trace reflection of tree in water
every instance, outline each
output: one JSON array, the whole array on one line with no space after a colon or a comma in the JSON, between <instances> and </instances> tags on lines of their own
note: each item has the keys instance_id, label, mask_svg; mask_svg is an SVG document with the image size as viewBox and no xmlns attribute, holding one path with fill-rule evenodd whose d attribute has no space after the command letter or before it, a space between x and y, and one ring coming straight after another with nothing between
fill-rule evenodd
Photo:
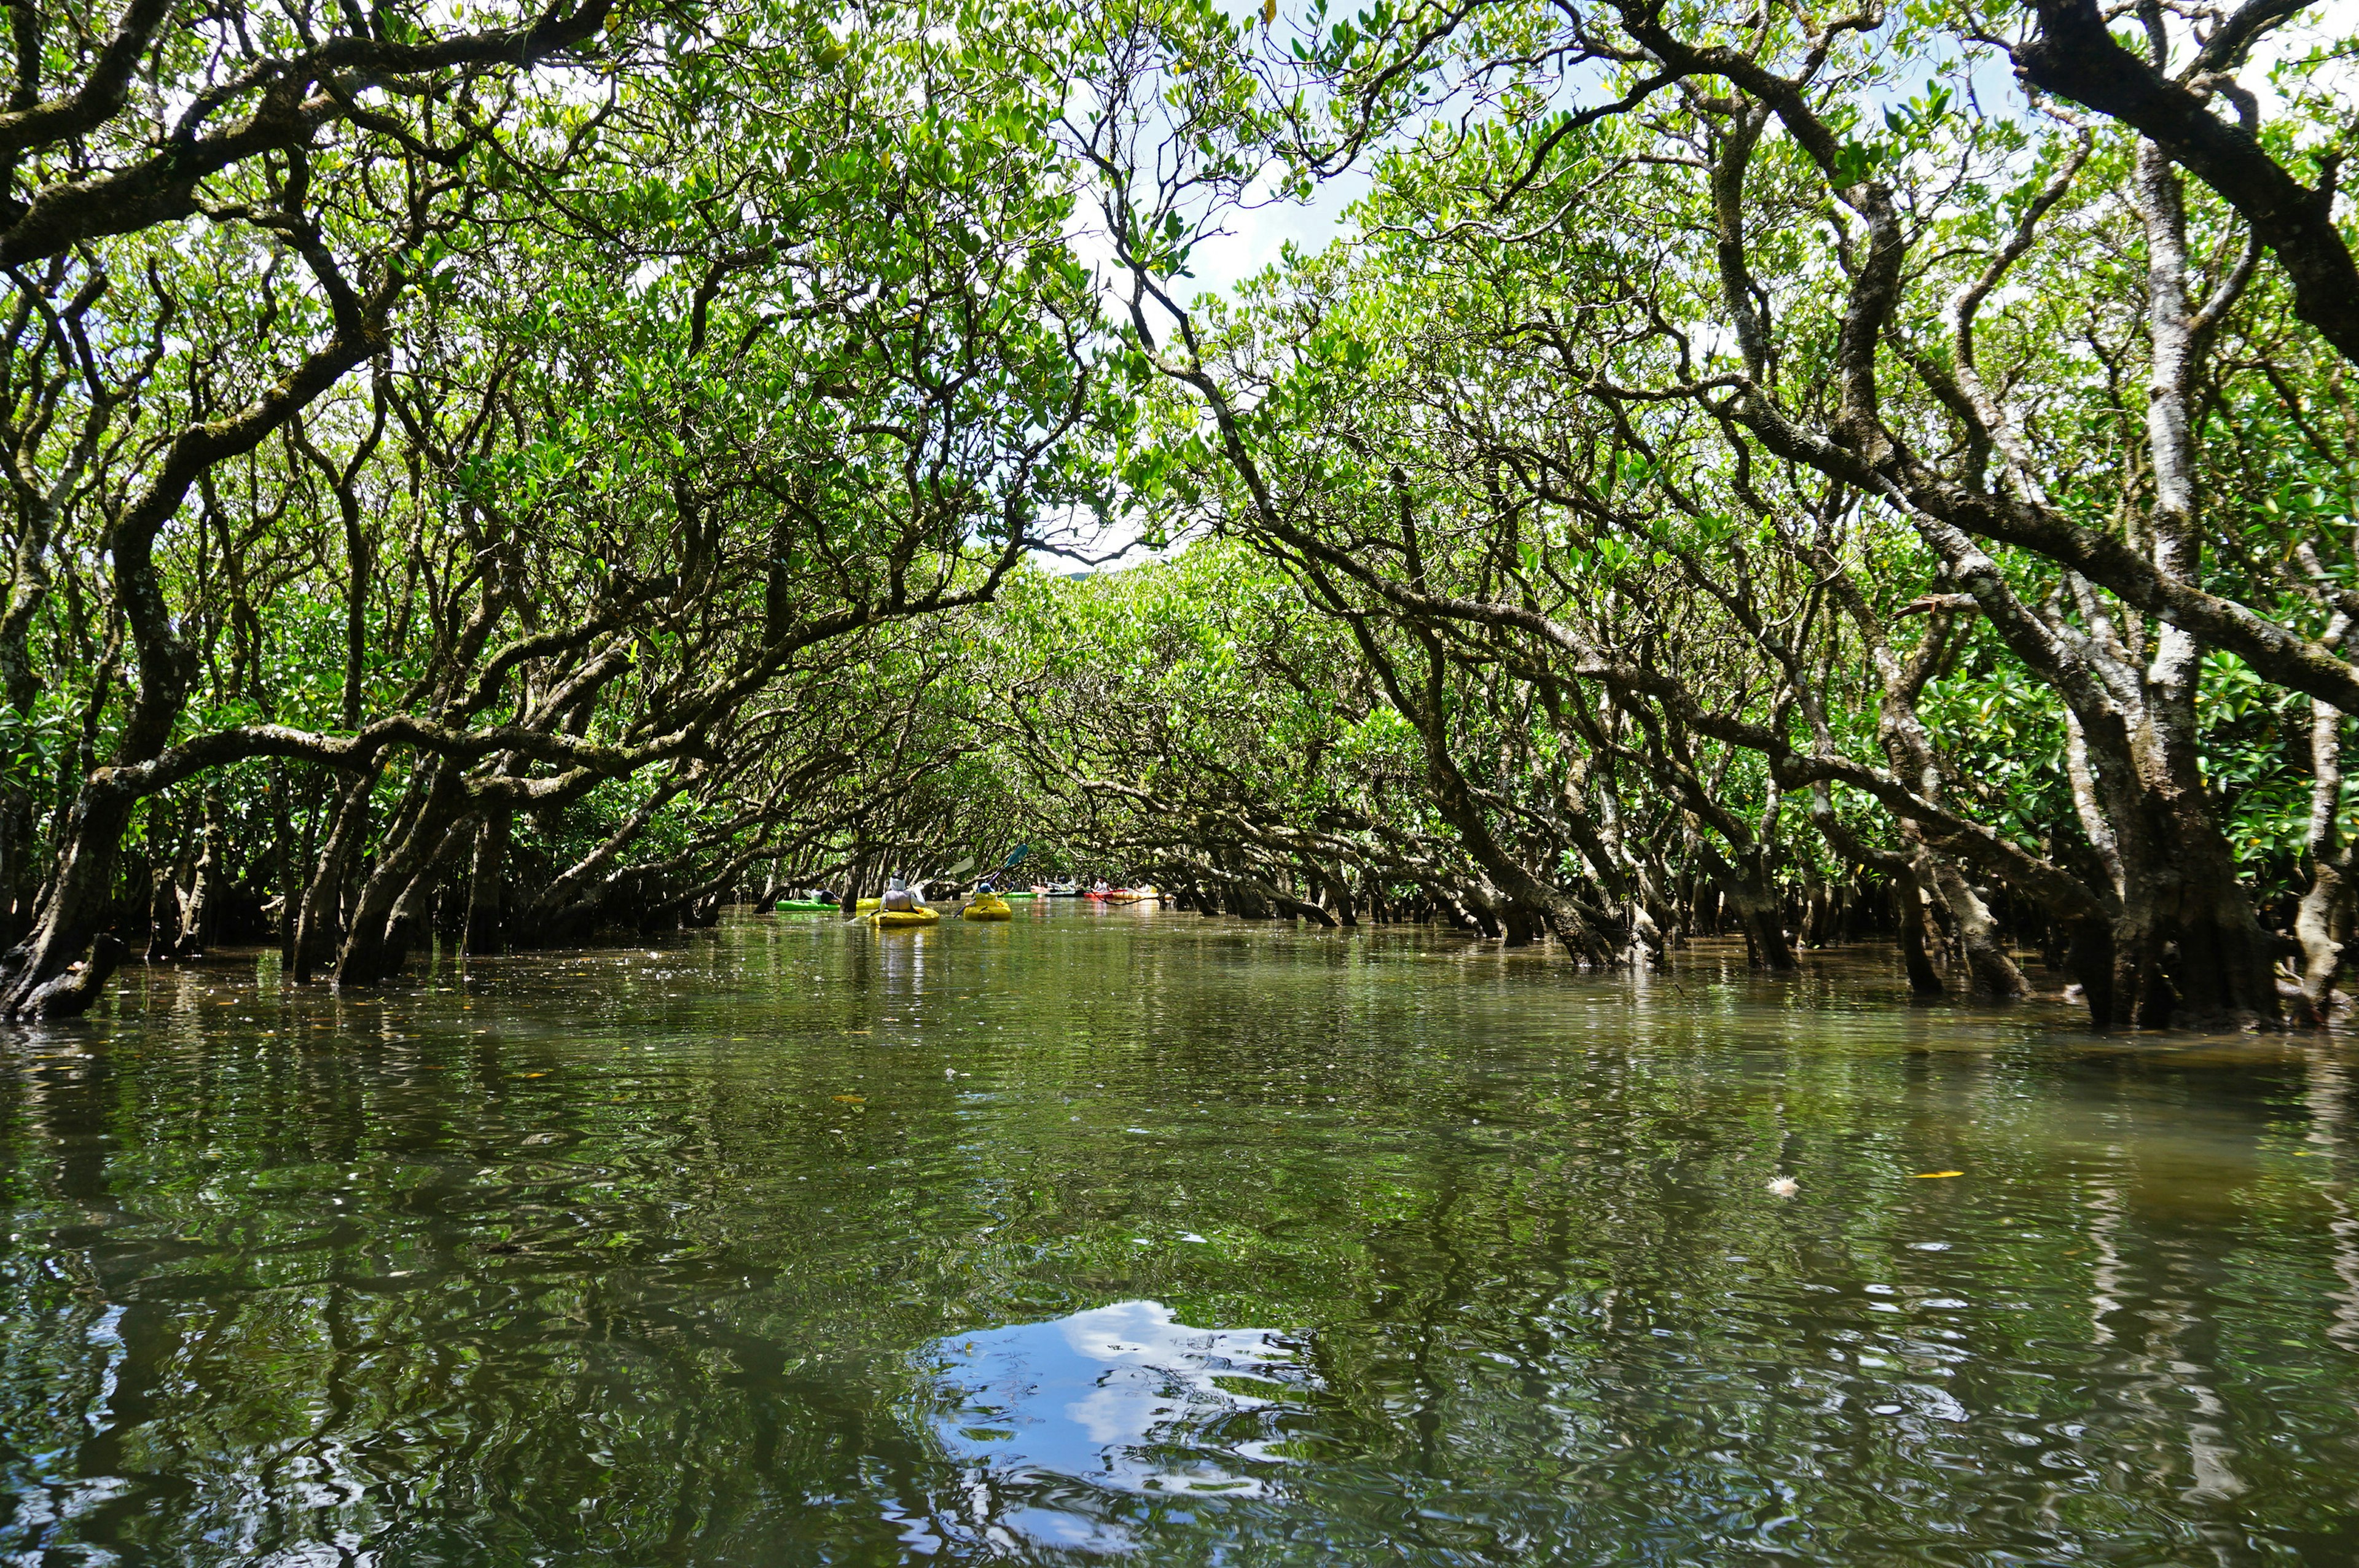
<instances>
[{"instance_id":1,"label":"reflection of tree in water","mask_svg":"<svg viewBox=\"0 0 2359 1568\"><path fill-rule=\"evenodd\" d=\"M544 1001L551 966L519 966L513 996L460 998L223 1006L177 979L179 1012L27 1046L0 1082L0 1168L16 1238L0 1274L0 1552L207 1564L298 1562L311 1548L357 1563L831 1563L1047 1561L1138 1546L1154 1563L1533 1563L1566 1541L1627 1542L1630 1562L1881 1561L1946 1537L1999 1543L2032 1562L2129 1541L2117 1560L2181 1561L2195 1528L2282 1542L2336 1523L2343 1471L2288 1434L2349 1433L2347 1210L2317 1196L2348 1151L2349 1081L2326 1056L2239 1048L2214 1066L2132 1045L2023 1049L1973 1019L1760 1004L1733 988L1625 1003L1468 958L1440 986L1380 964L1286 967L1277 946L1170 927L1150 950L942 941L931 953L925 1031L896 1030L885 943L831 925L749 1012L661 978L674 964L606 962ZM1199 1348L1245 1370L1111 1353L1198 1324L1316 1325L1299 1345L1219 1336ZM2191 1499L2193 1437L2234 1452L2234 1503ZM1018 1368L1104 1379L1058 1400ZM973 979L975 954L1009 968L1005 994ZM1791 1201L1762 1193L1770 1169L1800 1177ZM1971 1178L1919 1184L1907 1172L1956 1164ZM1097 1322L1093 1362L1065 1336Z\"/></svg>"},{"instance_id":2,"label":"reflection of tree in water","mask_svg":"<svg viewBox=\"0 0 2359 1568\"><path fill-rule=\"evenodd\" d=\"M939 1379L924 1419L954 1479L929 1489L925 1515L900 1519L910 1549L1127 1551L1140 1544L1136 1526L1238 1499L1269 1497L1288 1460L1284 1448L1310 1415L1298 1401L1312 1386L1294 1344L1274 1330L1191 1328L1156 1301L1135 1301L936 1342L921 1355L919 1365Z\"/></svg>"}]
</instances>

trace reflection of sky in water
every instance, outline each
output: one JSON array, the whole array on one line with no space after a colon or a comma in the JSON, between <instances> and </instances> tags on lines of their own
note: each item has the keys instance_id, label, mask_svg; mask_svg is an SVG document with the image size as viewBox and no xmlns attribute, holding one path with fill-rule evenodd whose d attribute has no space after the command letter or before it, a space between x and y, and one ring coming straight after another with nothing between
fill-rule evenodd
<instances>
[{"instance_id":1,"label":"reflection of sky in water","mask_svg":"<svg viewBox=\"0 0 2359 1568\"><path fill-rule=\"evenodd\" d=\"M1158 1302L1136 1301L934 1343L927 1354L945 1400L931 1421L936 1440L963 1472L962 1496L938 1499L934 1519L909 1529L904 1540L919 1552L947 1544L1058 1547L1118 1552L1133 1545L1123 1520L1147 1500L1190 1503L1266 1495L1288 1425L1310 1381L1291 1344L1274 1330L1206 1330L1181 1324Z\"/></svg>"}]
</instances>

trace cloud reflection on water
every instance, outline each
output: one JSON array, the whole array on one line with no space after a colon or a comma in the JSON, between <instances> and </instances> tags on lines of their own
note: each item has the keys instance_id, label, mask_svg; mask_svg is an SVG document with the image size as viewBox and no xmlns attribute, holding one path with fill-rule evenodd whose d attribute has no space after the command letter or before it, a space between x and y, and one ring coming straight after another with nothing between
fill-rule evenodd
<instances>
[{"instance_id":1,"label":"cloud reflection on water","mask_svg":"<svg viewBox=\"0 0 2359 1568\"><path fill-rule=\"evenodd\" d=\"M924 1355L941 1400L929 1420L933 1436L962 1475L955 1495L938 1496L930 1519L903 1519L905 1542L921 1553L950 1545L1121 1553L1136 1545L1125 1519L1222 1499L1266 1498L1286 1459L1279 1448L1313 1383L1295 1342L1275 1329L1203 1329L1183 1324L1161 1303L1142 1299L935 1342Z\"/></svg>"}]
</instances>

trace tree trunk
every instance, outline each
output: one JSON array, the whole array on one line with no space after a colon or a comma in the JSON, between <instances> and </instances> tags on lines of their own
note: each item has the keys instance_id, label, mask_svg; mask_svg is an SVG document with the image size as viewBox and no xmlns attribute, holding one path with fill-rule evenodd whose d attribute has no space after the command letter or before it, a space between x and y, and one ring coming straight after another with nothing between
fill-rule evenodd
<instances>
[{"instance_id":1,"label":"tree trunk","mask_svg":"<svg viewBox=\"0 0 2359 1568\"><path fill-rule=\"evenodd\" d=\"M367 834L372 795L377 774L375 768L353 778L339 795L328 839L301 901L290 973L297 983L307 982L320 967L330 962L342 942L344 885Z\"/></svg>"},{"instance_id":2,"label":"tree trunk","mask_svg":"<svg viewBox=\"0 0 2359 1568\"><path fill-rule=\"evenodd\" d=\"M1345 928L1358 925L1358 912L1351 890L1347 872L1331 876L1322 871L1314 871L1328 905L1332 908L1338 923Z\"/></svg>"},{"instance_id":3,"label":"tree trunk","mask_svg":"<svg viewBox=\"0 0 2359 1568\"><path fill-rule=\"evenodd\" d=\"M36 849L32 792L18 782L0 787L0 949L13 946L30 926L35 881L33 869Z\"/></svg>"},{"instance_id":4,"label":"tree trunk","mask_svg":"<svg viewBox=\"0 0 2359 1568\"><path fill-rule=\"evenodd\" d=\"M2347 861L2338 860L2314 865L2310 888L2307 890L2296 914L2295 934L2303 954L2299 988L2306 1015L2304 1022L2314 1026L2325 1024L2331 1015L2334 990L2351 929L2352 886Z\"/></svg>"},{"instance_id":5,"label":"tree trunk","mask_svg":"<svg viewBox=\"0 0 2359 1568\"><path fill-rule=\"evenodd\" d=\"M106 983L119 966L125 951L122 942L111 934L102 933L92 938L86 957L70 965L66 971L30 989L14 1010L14 1016L33 1020L55 1019L78 1015L87 1011L102 995Z\"/></svg>"},{"instance_id":6,"label":"tree trunk","mask_svg":"<svg viewBox=\"0 0 2359 1568\"><path fill-rule=\"evenodd\" d=\"M1781 902L1756 866L1728 867L1723 864L1721 893L1734 909L1754 968L1781 972L1797 968L1797 960L1783 925Z\"/></svg>"},{"instance_id":7,"label":"tree trunk","mask_svg":"<svg viewBox=\"0 0 2359 1568\"><path fill-rule=\"evenodd\" d=\"M174 956L182 959L201 958L212 942L219 922L225 852L220 821L222 805L217 786L205 791L200 854L191 877L190 892L174 946Z\"/></svg>"},{"instance_id":8,"label":"tree trunk","mask_svg":"<svg viewBox=\"0 0 2359 1568\"><path fill-rule=\"evenodd\" d=\"M2136 832L2122 834L2123 912L2115 935L2115 1017L2146 1027L2275 1022L2281 1016L2275 979L2276 941L2259 926L2202 774L2196 705L2203 649L2190 633L2167 622L2156 627L2144 674L2142 709L2130 739L2143 812L2125 802L2116 817L2136 815ZM2146 414L2154 496L2146 520L2154 567L2162 575L2184 581L2203 571L2192 427L2195 379L2203 351L2189 291L2183 194L2169 157L2150 142L2139 143L2134 182L2146 240L2150 373Z\"/></svg>"},{"instance_id":9,"label":"tree trunk","mask_svg":"<svg viewBox=\"0 0 2359 1568\"><path fill-rule=\"evenodd\" d=\"M1456 831L1466 853L1506 898L1537 912L1571 956L1603 968L1616 961L1617 947L1574 902L1537 878L1497 840L1479 799L1458 766L1448 740L1447 662L1439 641L1430 631L1418 633L1427 659L1419 700L1412 700L1399 673L1358 621L1350 627L1400 713L1409 718L1422 742L1432 804L1440 816ZM1487 936L1497 935L1490 911L1476 915Z\"/></svg>"},{"instance_id":10,"label":"tree trunk","mask_svg":"<svg viewBox=\"0 0 2359 1568\"><path fill-rule=\"evenodd\" d=\"M2274 969L2279 940L2261 927L2199 773L2185 730L2157 723L2142 737L2135 753L2141 797L2124 804L2111 815L2121 827L2114 847L2120 892L2111 941L2111 1011L2093 1019L2100 1028L2237 1027L2281 1019Z\"/></svg>"},{"instance_id":11,"label":"tree trunk","mask_svg":"<svg viewBox=\"0 0 2359 1568\"><path fill-rule=\"evenodd\" d=\"M283 973L291 952L292 938L300 902L300 890L297 880L290 779L283 763L273 763L269 776L269 789L273 813L273 854L272 884L278 890L280 909L277 930L274 934L279 940Z\"/></svg>"},{"instance_id":12,"label":"tree trunk","mask_svg":"<svg viewBox=\"0 0 2359 1568\"><path fill-rule=\"evenodd\" d=\"M404 933L396 927L396 914L410 890L437 858L466 803L466 794L451 771L438 763L427 764L433 771L414 814L397 838L386 846L357 898L336 963L334 983L339 989L376 984L398 972L406 957Z\"/></svg>"},{"instance_id":13,"label":"tree trunk","mask_svg":"<svg viewBox=\"0 0 2359 1568\"><path fill-rule=\"evenodd\" d=\"M1225 899L1233 914L1243 919L1259 921L1273 918L1273 912L1268 903L1243 875L1233 871L1224 888Z\"/></svg>"},{"instance_id":14,"label":"tree trunk","mask_svg":"<svg viewBox=\"0 0 2359 1568\"><path fill-rule=\"evenodd\" d=\"M2113 1027L2115 997L2114 955L2115 922L2103 917L2088 916L2072 922L2066 948L2065 968L2083 991L2083 1001L2090 1013L2093 1027L2102 1030Z\"/></svg>"},{"instance_id":15,"label":"tree trunk","mask_svg":"<svg viewBox=\"0 0 2359 1568\"><path fill-rule=\"evenodd\" d=\"M2026 994L2029 989L2008 951L2005 938L1988 909L1965 879L1956 863L1946 856L1932 856L1937 890L1950 910L1969 972L1972 992L1980 996L2013 999Z\"/></svg>"},{"instance_id":16,"label":"tree trunk","mask_svg":"<svg viewBox=\"0 0 2359 1568\"><path fill-rule=\"evenodd\" d=\"M2311 881L2297 910L2293 927L2302 956L2299 992L2306 1023L2319 1027L2327 1022L2351 925L2353 855L2342 840L2342 771L2340 763L2340 711L2332 705L2313 698L2311 732L2312 793L2305 845L2311 866ZM2322 640L2338 646L2349 630L2349 618L2338 612Z\"/></svg>"},{"instance_id":17,"label":"tree trunk","mask_svg":"<svg viewBox=\"0 0 2359 1568\"><path fill-rule=\"evenodd\" d=\"M476 839L475 827L463 819L447 829L410 878L409 882L396 900L386 921L383 959L386 976L398 974L405 965L408 954L422 934L429 933L429 903L446 867Z\"/></svg>"},{"instance_id":18,"label":"tree trunk","mask_svg":"<svg viewBox=\"0 0 2359 1568\"><path fill-rule=\"evenodd\" d=\"M1895 869L1893 889L1898 913L1898 936L1905 968L1912 995L1922 1000L1945 996L1946 988L1934 957L1939 943L1928 899L1913 869Z\"/></svg>"},{"instance_id":19,"label":"tree trunk","mask_svg":"<svg viewBox=\"0 0 2359 1568\"><path fill-rule=\"evenodd\" d=\"M152 883L149 903L149 935L144 959L150 964L168 960L177 955L186 925L185 909L170 869L159 867L151 873Z\"/></svg>"},{"instance_id":20,"label":"tree trunk","mask_svg":"<svg viewBox=\"0 0 2359 1568\"><path fill-rule=\"evenodd\" d=\"M1495 913L1487 901L1478 895L1451 900L1445 907L1455 909L1464 924L1477 930L1486 939L1497 939L1501 934Z\"/></svg>"},{"instance_id":21,"label":"tree trunk","mask_svg":"<svg viewBox=\"0 0 2359 1568\"><path fill-rule=\"evenodd\" d=\"M93 1001L122 956L117 943L110 958L94 942L113 914L114 876L121 841L136 801L109 791L85 789L78 793L67 824L60 862L30 935L23 946L12 951L13 965L0 979L0 1017L52 1018L81 1012ZM79 981L58 989L49 986L79 963Z\"/></svg>"},{"instance_id":22,"label":"tree trunk","mask_svg":"<svg viewBox=\"0 0 2359 1568\"><path fill-rule=\"evenodd\" d=\"M501 951L505 864L513 813L504 807L496 807L487 813L478 828L471 869L463 949L470 957ZM766 895L764 908L772 907L776 902Z\"/></svg>"},{"instance_id":23,"label":"tree trunk","mask_svg":"<svg viewBox=\"0 0 2359 1568\"><path fill-rule=\"evenodd\" d=\"M1663 964L1665 957L1664 939L1660 929L1650 913L1643 897L1634 893L1628 903L1628 920L1631 940L1626 960L1635 967L1658 968Z\"/></svg>"},{"instance_id":24,"label":"tree trunk","mask_svg":"<svg viewBox=\"0 0 2359 1568\"><path fill-rule=\"evenodd\" d=\"M1807 872L1806 893L1806 913L1803 924L1802 939L1805 947L1813 951L1830 945L1832 921L1828 884L1814 870Z\"/></svg>"}]
</instances>

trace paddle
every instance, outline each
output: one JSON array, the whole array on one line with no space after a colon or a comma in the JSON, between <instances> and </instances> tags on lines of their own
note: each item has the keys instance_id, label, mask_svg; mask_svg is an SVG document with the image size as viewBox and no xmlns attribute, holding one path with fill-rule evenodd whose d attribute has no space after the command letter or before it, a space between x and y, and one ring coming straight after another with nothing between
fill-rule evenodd
<instances>
[{"instance_id":1,"label":"paddle","mask_svg":"<svg viewBox=\"0 0 2359 1568\"><path fill-rule=\"evenodd\" d=\"M978 888L978 892L989 890L995 882L998 874L1015 867L1026 857L1030 848L1028 843L1018 845L992 874L984 879Z\"/></svg>"}]
</instances>

